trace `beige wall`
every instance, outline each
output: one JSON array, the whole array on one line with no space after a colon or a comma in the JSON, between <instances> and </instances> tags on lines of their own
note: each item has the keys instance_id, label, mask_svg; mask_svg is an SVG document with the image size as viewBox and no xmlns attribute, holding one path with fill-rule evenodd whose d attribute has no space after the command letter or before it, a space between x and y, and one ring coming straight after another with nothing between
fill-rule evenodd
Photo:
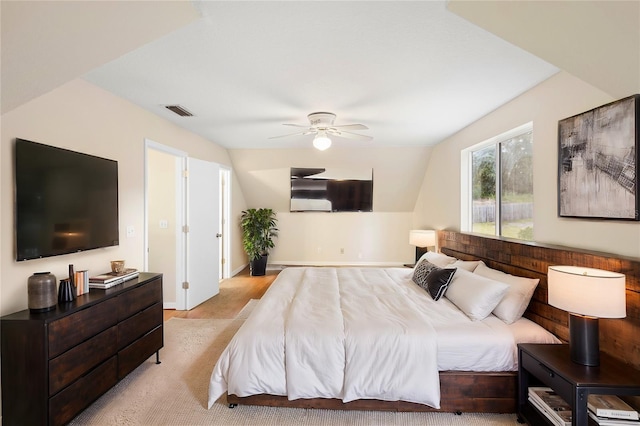
<instances>
[{"instance_id":1,"label":"beige wall","mask_svg":"<svg viewBox=\"0 0 640 426\"><path fill-rule=\"evenodd\" d=\"M460 229L460 160L461 150L528 122L533 121L534 151L534 241L600 251L629 256L640 257L640 227L638 222L622 221L588 220L559 218L557 214L557 153L558 149L557 128L559 120L591 109L614 100L607 94L565 72L561 72L481 119L434 147L415 209L413 223L416 228L433 227L439 229Z\"/></svg>"},{"instance_id":2,"label":"beige wall","mask_svg":"<svg viewBox=\"0 0 640 426\"><path fill-rule=\"evenodd\" d=\"M144 257L144 139L148 138L159 143L187 152L189 156L226 165L231 165L226 149L184 130L132 104L82 80L77 79L3 115L2 120L0 158L2 162L0 180L1 202L1 290L0 315L27 308L26 280L35 271L50 271L59 278L65 277L68 264L73 263L77 269L88 269L91 274L108 270L110 259L126 259L128 266L142 269ZM27 139L117 160L119 164L119 200L120 246L49 258L19 262L14 261L13 184L13 142L16 137ZM247 262L241 255L240 239L238 234L232 241L232 270ZM234 178L232 214L237 216L245 208L240 188ZM136 236L126 239L125 226L134 226Z\"/></svg>"},{"instance_id":3,"label":"beige wall","mask_svg":"<svg viewBox=\"0 0 640 426\"><path fill-rule=\"evenodd\" d=\"M399 264L413 262L415 248L408 244L408 233L411 226L411 218L417 196L431 151L431 147L373 147L367 148L342 148L334 147L322 152L312 148L288 149L238 150L229 151L249 207L257 208L266 207L277 211L279 237L269 259L269 263L294 264ZM374 177L373 213L318 213L302 212L290 213L290 167L318 167L342 169L372 168Z\"/></svg>"},{"instance_id":4,"label":"beige wall","mask_svg":"<svg viewBox=\"0 0 640 426\"><path fill-rule=\"evenodd\" d=\"M415 202L432 148L423 146L415 147L382 147L374 145L367 148L361 146L350 148L333 147L323 152L311 147L295 149L242 149L228 150L248 204L252 207L270 207L277 211L289 211L290 191L290 167L298 167L343 169L352 170L373 169L374 182L373 203L373 212L404 212L413 211Z\"/></svg>"},{"instance_id":5,"label":"beige wall","mask_svg":"<svg viewBox=\"0 0 640 426\"><path fill-rule=\"evenodd\" d=\"M242 190L240 190L241 186L237 177L235 170L231 170L231 203L230 222L229 228L231 233L231 244L229 256L232 260L230 268L231 277L240 272L248 263L248 259L242 245L241 236L241 230L239 220L241 215L241 211L247 208L247 204Z\"/></svg>"},{"instance_id":6,"label":"beige wall","mask_svg":"<svg viewBox=\"0 0 640 426\"><path fill-rule=\"evenodd\" d=\"M290 265L398 265L405 263L412 263L415 258L415 248L408 243L412 217L412 212L362 213L352 212L336 213L294 212L278 212L280 235L276 242L276 247L271 253L268 263Z\"/></svg>"}]
</instances>

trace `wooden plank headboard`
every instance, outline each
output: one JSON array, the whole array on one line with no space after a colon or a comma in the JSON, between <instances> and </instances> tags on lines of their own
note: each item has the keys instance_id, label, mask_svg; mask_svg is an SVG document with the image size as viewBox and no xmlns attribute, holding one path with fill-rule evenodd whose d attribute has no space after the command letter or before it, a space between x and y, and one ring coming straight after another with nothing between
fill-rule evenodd
<instances>
[{"instance_id":1,"label":"wooden plank headboard","mask_svg":"<svg viewBox=\"0 0 640 426\"><path fill-rule=\"evenodd\" d=\"M563 340L568 341L568 313L547 304L547 268L552 265L567 265L588 267L624 273L626 277L626 287L627 317L623 319L600 319L600 350L640 369L640 259L621 257L614 255L564 247L525 242L504 238L478 235L445 230L438 232L438 246L441 252L465 260L482 260L490 267L510 274L540 279L540 283L524 316L539 324Z\"/></svg>"}]
</instances>

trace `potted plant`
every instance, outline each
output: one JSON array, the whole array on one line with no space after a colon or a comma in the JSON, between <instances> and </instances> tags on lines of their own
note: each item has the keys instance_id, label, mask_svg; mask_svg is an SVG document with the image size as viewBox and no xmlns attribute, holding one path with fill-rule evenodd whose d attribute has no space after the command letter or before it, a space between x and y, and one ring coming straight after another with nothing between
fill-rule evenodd
<instances>
[{"instance_id":1,"label":"potted plant","mask_svg":"<svg viewBox=\"0 0 640 426\"><path fill-rule=\"evenodd\" d=\"M241 219L242 237L243 247L249 258L251 276L260 276L265 275L266 271L267 257L270 249L274 247L273 237L277 237L276 218L276 214L272 209L264 208L258 209L248 209L242 212Z\"/></svg>"}]
</instances>

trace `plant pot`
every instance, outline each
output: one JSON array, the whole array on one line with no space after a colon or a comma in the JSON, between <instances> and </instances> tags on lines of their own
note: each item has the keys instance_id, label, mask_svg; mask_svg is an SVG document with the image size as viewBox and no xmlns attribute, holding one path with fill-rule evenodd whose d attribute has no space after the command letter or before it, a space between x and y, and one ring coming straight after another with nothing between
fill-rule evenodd
<instances>
[{"instance_id":1,"label":"plant pot","mask_svg":"<svg viewBox=\"0 0 640 426\"><path fill-rule=\"evenodd\" d=\"M266 273L266 268L268 255L263 255L259 258L250 261L250 276L264 276Z\"/></svg>"}]
</instances>

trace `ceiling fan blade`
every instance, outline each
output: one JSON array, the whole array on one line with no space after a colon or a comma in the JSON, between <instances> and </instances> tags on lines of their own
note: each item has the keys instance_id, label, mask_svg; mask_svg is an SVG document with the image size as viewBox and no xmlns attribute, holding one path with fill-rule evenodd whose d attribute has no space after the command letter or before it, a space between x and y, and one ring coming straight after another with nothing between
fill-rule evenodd
<instances>
[{"instance_id":1,"label":"ceiling fan blade","mask_svg":"<svg viewBox=\"0 0 640 426\"><path fill-rule=\"evenodd\" d=\"M366 130L370 129L366 126L361 124L349 124L347 125L339 125L331 126L334 128L342 130L342 129L349 130Z\"/></svg>"},{"instance_id":2,"label":"ceiling fan blade","mask_svg":"<svg viewBox=\"0 0 640 426\"><path fill-rule=\"evenodd\" d=\"M273 139L278 138L293 136L302 136L311 134L315 133L312 131L306 131L302 132L299 132L290 134L282 135L277 136L269 137L269 139Z\"/></svg>"},{"instance_id":3,"label":"ceiling fan blade","mask_svg":"<svg viewBox=\"0 0 640 426\"><path fill-rule=\"evenodd\" d=\"M358 140L367 141L374 139L371 136L365 135L356 134L351 132L341 131L336 131L334 132L329 132L333 135L340 137Z\"/></svg>"},{"instance_id":4,"label":"ceiling fan blade","mask_svg":"<svg viewBox=\"0 0 640 426\"><path fill-rule=\"evenodd\" d=\"M309 128L311 126L307 125L302 125L296 124L286 123L282 125L289 126L305 128Z\"/></svg>"}]
</instances>

